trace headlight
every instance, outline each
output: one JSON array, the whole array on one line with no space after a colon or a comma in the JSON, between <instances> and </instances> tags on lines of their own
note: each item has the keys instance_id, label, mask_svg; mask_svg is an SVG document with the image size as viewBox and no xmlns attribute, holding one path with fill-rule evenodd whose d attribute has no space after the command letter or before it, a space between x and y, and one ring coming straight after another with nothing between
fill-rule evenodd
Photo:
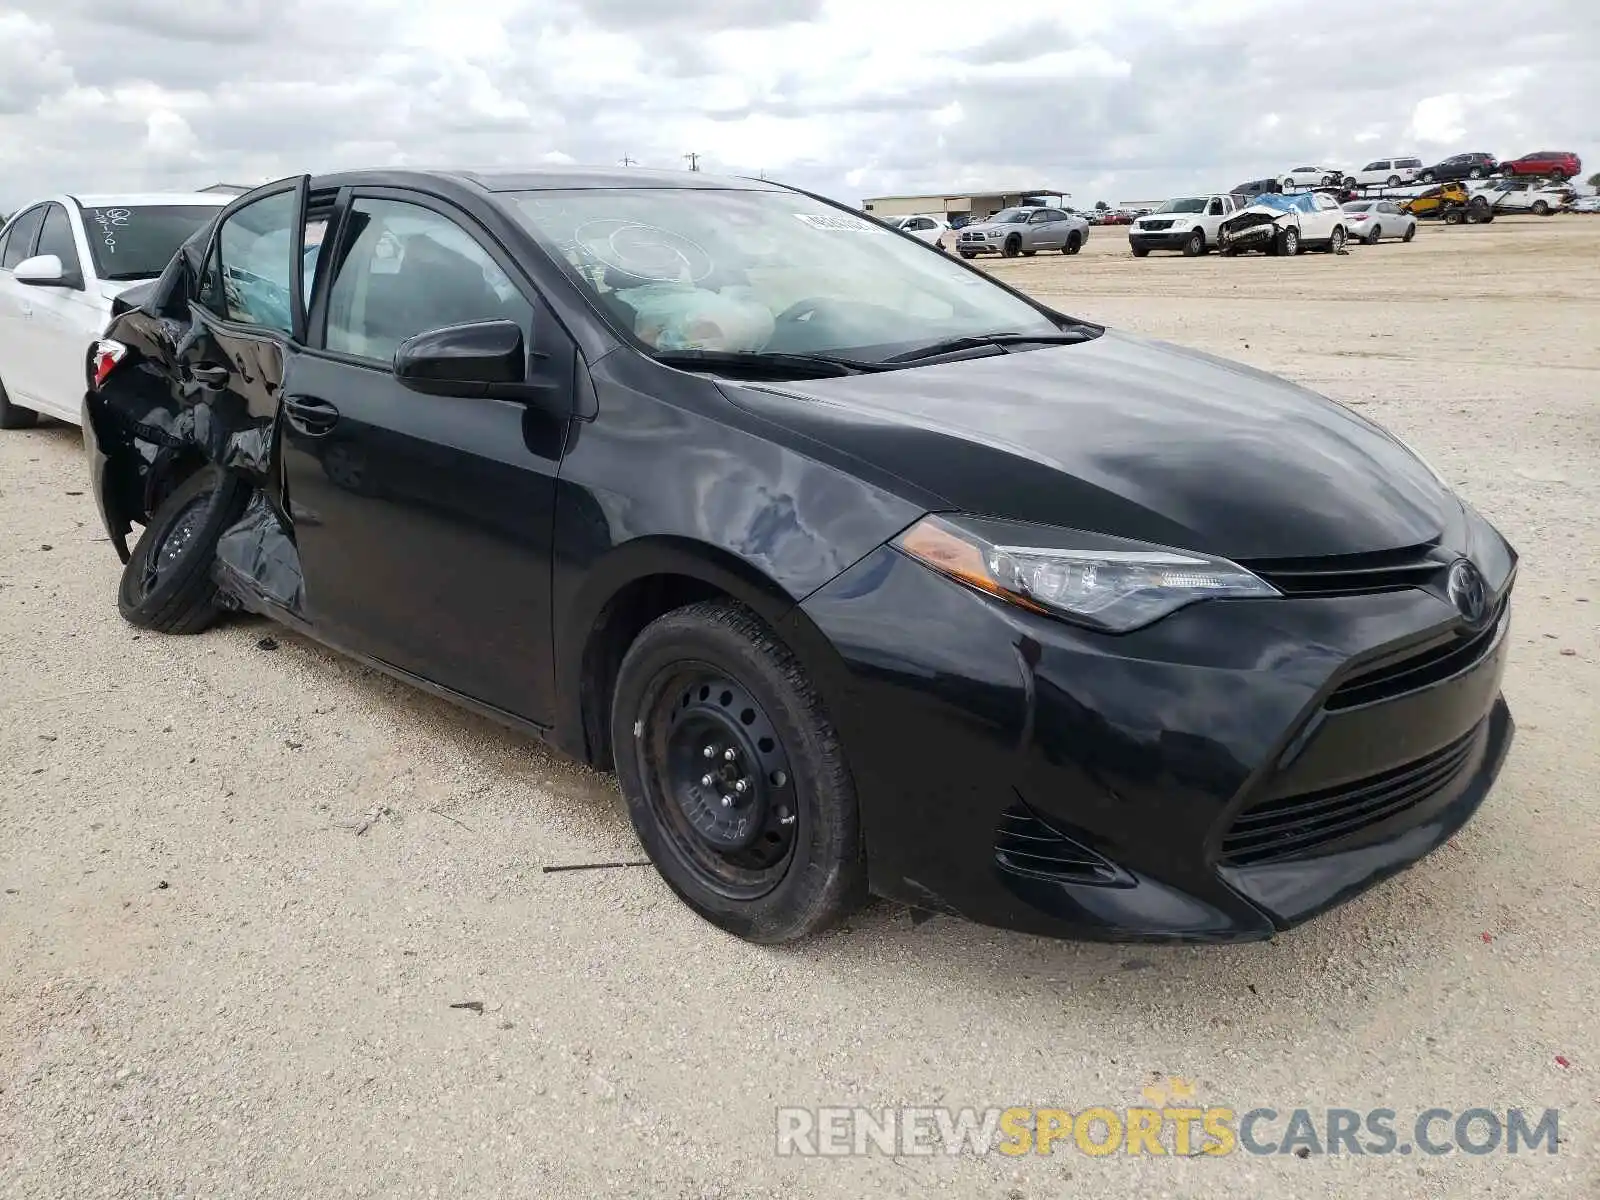
<instances>
[{"instance_id":1,"label":"headlight","mask_svg":"<svg viewBox=\"0 0 1600 1200\"><path fill-rule=\"evenodd\" d=\"M1210 556L1073 530L970 518L927 516L897 537L894 546L931 568L983 592L1035 612L1056 615L1092 628L1119 633L1143 627L1190 603L1210 598L1279 596L1276 589L1237 564Z\"/></svg>"}]
</instances>

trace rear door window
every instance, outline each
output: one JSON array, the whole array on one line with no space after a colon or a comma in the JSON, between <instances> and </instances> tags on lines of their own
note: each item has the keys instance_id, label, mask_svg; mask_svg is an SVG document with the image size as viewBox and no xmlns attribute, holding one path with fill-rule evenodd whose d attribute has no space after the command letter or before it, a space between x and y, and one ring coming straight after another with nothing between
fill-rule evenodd
<instances>
[{"instance_id":1,"label":"rear door window","mask_svg":"<svg viewBox=\"0 0 1600 1200\"><path fill-rule=\"evenodd\" d=\"M34 243L44 215L44 206L36 206L15 219L13 223L3 257L0 257L0 268L13 269L22 261L32 256Z\"/></svg>"}]
</instances>

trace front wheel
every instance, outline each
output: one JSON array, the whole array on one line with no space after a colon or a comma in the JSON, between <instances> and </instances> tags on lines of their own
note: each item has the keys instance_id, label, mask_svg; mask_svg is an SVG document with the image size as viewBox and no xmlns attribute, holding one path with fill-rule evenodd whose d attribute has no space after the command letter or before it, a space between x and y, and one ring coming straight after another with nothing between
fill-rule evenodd
<instances>
[{"instance_id":1,"label":"front wheel","mask_svg":"<svg viewBox=\"0 0 1600 1200\"><path fill-rule=\"evenodd\" d=\"M1203 230L1195 230L1185 242L1182 250L1183 256L1194 257L1204 255L1206 248L1205 236Z\"/></svg>"},{"instance_id":2,"label":"front wheel","mask_svg":"<svg viewBox=\"0 0 1600 1200\"><path fill-rule=\"evenodd\" d=\"M788 942L820 930L865 901L866 877L856 794L838 735L801 664L754 613L731 601L706 601L667 613L640 632L622 660L612 705L611 728L618 777L635 830L657 870L676 894L705 919L740 937L760 943Z\"/></svg>"},{"instance_id":3,"label":"front wheel","mask_svg":"<svg viewBox=\"0 0 1600 1200\"><path fill-rule=\"evenodd\" d=\"M35 411L15 404L10 401L3 383L0 381L0 430L12 430L30 428L37 424L38 415Z\"/></svg>"},{"instance_id":4,"label":"front wheel","mask_svg":"<svg viewBox=\"0 0 1600 1200\"><path fill-rule=\"evenodd\" d=\"M242 516L251 487L216 466L206 466L189 477L160 503L125 566L119 586L118 607L123 617L136 627L174 634L198 633L213 623L221 609L211 573L218 538Z\"/></svg>"},{"instance_id":5,"label":"front wheel","mask_svg":"<svg viewBox=\"0 0 1600 1200\"><path fill-rule=\"evenodd\" d=\"M1010 258L1018 256L1021 251L1021 244L1020 239L1016 237L1011 237L1005 242L1002 253L1004 257Z\"/></svg>"},{"instance_id":6,"label":"front wheel","mask_svg":"<svg viewBox=\"0 0 1600 1200\"><path fill-rule=\"evenodd\" d=\"M1403 236L1402 241L1408 243L1414 239L1417 231L1417 226L1414 220L1408 226Z\"/></svg>"},{"instance_id":7,"label":"front wheel","mask_svg":"<svg viewBox=\"0 0 1600 1200\"><path fill-rule=\"evenodd\" d=\"M1468 175L1469 179L1477 180L1482 179L1484 175L1484 170L1480 167L1474 166L1469 170Z\"/></svg>"},{"instance_id":8,"label":"front wheel","mask_svg":"<svg viewBox=\"0 0 1600 1200\"><path fill-rule=\"evenodd\" d=\"M1329 252L1333 254L1340 254L1345 250L1346 232L1342 227L1336 227L1332 232L1329 243Z\"/></svg>"},{"instance_id":9,"label":"front wheel","mask_svg":"<svg viewBox=\"0 0 1600 1200\"><path fill-rule=\"evenodd\" d=\"M1290 228L1283 231L1279 236L1279 251L1282 256L1296 256L1300 250L1300 239L1298 230Z\"/></svg>"},{"instance_id":10,"label":"front wheel","mask_svg":"<svg viewBox=\"0 0 1600 1200\"><path fill-rule=\"evenodd\" d=\"M1544 216L1550 215L1551 209L1547 202L1541 200L1533 202L1532 211L1535 215Z\"/></svg>"},{"instance_id":11,"label":"front wheel","mask_svg":"<svg viewBox=\"0 0 1600 1200\"><path fill-rule=\"evenodd\" d=\"M1425 170L1419 176L1420 183L1431 184L1435 181L1435 175L1433 171Z\"/></svg>"}]
</instances>

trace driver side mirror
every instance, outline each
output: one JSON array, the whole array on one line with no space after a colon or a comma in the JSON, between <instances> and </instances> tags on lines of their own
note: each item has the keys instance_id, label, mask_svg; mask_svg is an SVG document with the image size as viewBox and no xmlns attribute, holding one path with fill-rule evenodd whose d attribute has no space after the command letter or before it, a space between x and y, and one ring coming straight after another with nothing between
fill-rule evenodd
<instances>
[{"instance_id":1,"label":"driver side mirror","mask_svg":"<svg viewBox=\"0 0 1600 1200\"><path fill-rule=\"evenodd\" d=\"M17 264L13 271L13 277L17 282L34 286L76 288L82 287L82 281L76 274L65 271L60 258L54 254L42 254L28 258Z\"/></svg>"},{"instance_id":2,"label":"driver side mirror","mask_svg":"<svg viewBox=\"0 0 1600 1200\"><path fill-rule=\"evenodd\" d=\"M507 319L493 319L443 327L411 336L396 348L392 369L397 381L411 390L440 396L526 398L533 391L544 391L544 387L529 388L527 358L521 327Z\"/></svg>"}]
</instances>

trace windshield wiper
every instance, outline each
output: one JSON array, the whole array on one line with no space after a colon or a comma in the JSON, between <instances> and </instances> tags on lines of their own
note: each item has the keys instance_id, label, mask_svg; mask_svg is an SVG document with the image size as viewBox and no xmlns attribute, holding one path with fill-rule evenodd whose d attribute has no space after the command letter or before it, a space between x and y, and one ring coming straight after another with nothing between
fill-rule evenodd
<instances>
[{"instance_id":1,"label":"windshield wiper","mask_svg":"<svg viewBox=\"0 0 1600 1200\"><path fill-rule=\"evenodd\" d=\"M834 356L757 351L686 350L657 351L651 356L664 364L691 369L700 368L718 368L815 377L836 377L886 369L879 364Z\"/></svg>"},{"instance_id":2,"label":"windshield wiper","mask_svg":"<svg viewBox=\"0 0 1600 1200\"><path fill-rule=\"evenodd\" d=\"M887 364L901 363L934 357L970 348L1027 344L1078 344L1098 336L1087 327L1079 331L1035 334L1003 332L955 337L934 342L922 347L891 356L883 360Z\"/></svg>"}]
</instances>

